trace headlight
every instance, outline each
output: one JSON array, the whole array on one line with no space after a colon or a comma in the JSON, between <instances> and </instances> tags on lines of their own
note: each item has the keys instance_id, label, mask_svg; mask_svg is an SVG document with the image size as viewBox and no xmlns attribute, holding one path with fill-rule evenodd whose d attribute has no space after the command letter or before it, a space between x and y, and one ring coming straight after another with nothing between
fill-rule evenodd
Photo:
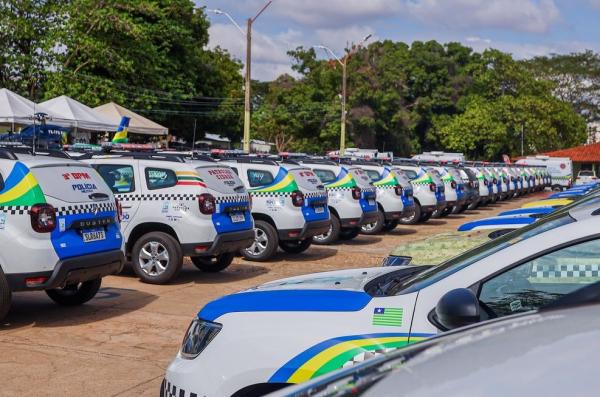
<instances>
[{"instance_id":1,"label":"headlight","mask_svg":"<svg viewBox=\"0 0 600 397\"><path fill-rule=\"evenodd\" d=\"M195 318L191 323L187 331L181 346L181 356L186 359L195 359L208 345L220 331L223 328L221 324Z\"/></svg>"}]
</instances>

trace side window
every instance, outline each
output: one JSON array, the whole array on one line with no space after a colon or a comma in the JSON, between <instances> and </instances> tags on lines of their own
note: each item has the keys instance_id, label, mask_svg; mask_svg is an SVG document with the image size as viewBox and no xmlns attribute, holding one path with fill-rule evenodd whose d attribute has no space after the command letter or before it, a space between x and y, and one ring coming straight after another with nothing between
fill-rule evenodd
<instances>
[{"instance_id":1,"label":"side window","mask_svg":"<svg viewBox=\"0 0 600 397\"><path fill-rule=\"evenodd\" d=\"M261 170L253 170L251 169L247 171L247 173L250 187L255 187L268 185L273 183L274 179L273 175L269 171Z\"/></svg>"},{"instance_id":2,"label":"side window","mask_svg":"<svg viewBox=\"0 0 600 397\"><path fill-rule=\"evenodd\" d=\"M327 170L319 169L315 169L314 172L319 178L323 183L329 183L334 182L337 178L334 172Z\"/></svg>"},{"instance_id":3,"label":"side window","mask_svg":"<svg viewBox=\"0 0 600 397\"><path fill-rule=\"evenodd\" d=\"M177 177L174 171L169 169L151 168L146 168L145 170L146 182L148 189L153 190L158 189L162 189L172 187L177 184Z\"/></svg>"},{"instance_id":4,"label":"side window","mask_svg":"<svg viewBox=\"0 0 600 397\"><path fill-rule=\"evenodd\" d=\"M600 281L600 240L592 240L555 251L513 268L483 283L480 291L479 300L485 304L498 316L503 316L536 309L557 299L566 294L570 293L590 284Z\"/></svg>"},{"instance_id":5,"label":"side window","mask_svg":"<svg viewBox=\"0 0 600 397\"><path fill-rule=\"evenodd\" d=\"M116 165L100 164L95 166L96 169L101 176L114 193L129 193L135 190L134 170L132 166L126 165Z\"/></svg>"}]
</instances>

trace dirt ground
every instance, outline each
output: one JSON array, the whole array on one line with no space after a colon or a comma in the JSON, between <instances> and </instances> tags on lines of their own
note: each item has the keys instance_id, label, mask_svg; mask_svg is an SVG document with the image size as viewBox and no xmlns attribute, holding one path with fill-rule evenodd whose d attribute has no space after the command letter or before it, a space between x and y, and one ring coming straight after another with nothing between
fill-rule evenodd
<instances>
[{"instance_id":1,"label":"dirt ground","mask_svg":"<svg viewBox=\"0 0 600 397\"><path fill-rule=\"evenodd\" d=\"M214 298L275 279L307 273L354 267L378 266L383 258L397 245L433 234L456 230L457 226L467 221L494 215L499 212L519 207L526 202L542 198L545 194L540 193L440 220L431 220L425 224L412 227L400 227L388 234L377 236L360 236L353 241L331 246L313 246L305 254L294 255L279 253L275 259L267 263L251 263L238 258L226 271L218 274L204 274L198 271L187 261L176 283L163 286L143 284L134 277L131 271L104 279L103 286L97 297L83 307L63 308L52 303L43 292L15 294L12 310L0 326L0 396L30 395L91 396L147 395L156 397L166 367L177 352L187 326L203 305Z\"/></svg>"}]
</instances>

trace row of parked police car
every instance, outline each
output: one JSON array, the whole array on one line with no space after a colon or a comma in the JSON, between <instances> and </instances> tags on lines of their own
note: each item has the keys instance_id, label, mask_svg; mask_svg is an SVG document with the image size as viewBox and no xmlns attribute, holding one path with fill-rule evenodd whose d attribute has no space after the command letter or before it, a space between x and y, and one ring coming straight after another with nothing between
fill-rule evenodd
<instances>
[{"instance_id":1,"label":"row of parked police car","mask_svg":"<svg viewBox=\"0 0 600 397\"><path fill-rule=\"evenodd\" d=\"M371 234L395 228L399 223L412 224L545 188L552 185L552 179L543 167L475 163L445 164L420 160L397 159L387 163L348 159L337 160L289 155L271 158L221 153L218 161L209 156L189 153L129 152L94 153L54 151L33 153L28 147L0 148L0 318L5 315L10 304L11 291L44 290L58 303L69 305L85 303L97 293L103 276L121 271L124 261L130 261L135 272L143 282L162 284L176 277L186 256L203 272L217 272L227 268L238 253L254 261L269 260L279 248L288 253L301 253L312 244L329 244L341 239L352 239L361 232Z\"/></svg>"},{"instance_id":2,"label":"row of parked police car","mask_svg":"<svg viewBox=\"0 0 600 397\"><path fill-rule=\"evenodd\" d=\"M572 188L522 209L535 221L530 224L512 226L504 233L490 234L486 242L440 263L429 265L412 264L409 258L389 258L383 266L312 274L272 281L210 302L194 317L185 335L179 352L168 368L161 389L161 396L262 396L268 394L273 397L372 396L594 396L600 384L597 373L600 327L600 187L596 182ZM535 212L536 207L547 211L541 216Z\"/></svg>"}]
</instances>

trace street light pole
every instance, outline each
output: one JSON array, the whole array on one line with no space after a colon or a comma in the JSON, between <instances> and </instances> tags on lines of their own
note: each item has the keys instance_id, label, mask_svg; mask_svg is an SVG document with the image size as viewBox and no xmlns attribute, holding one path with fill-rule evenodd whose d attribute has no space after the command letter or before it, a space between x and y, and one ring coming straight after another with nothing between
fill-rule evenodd
<instances>
[{"instance_id":1,"label":"street light pole","mask_svg":"<svg viewBox=\"0 0 600 397\"><path fill-rule=\"evenodd\" d=\"M245 33L233 18L227 13L221 10L217 9L211 11L218 15L225 15L238 29L246 38L246 60L245 83L245 93L244 116L244 127L242 145L245 152L250 152L250 136L251 114L251 58L252 36L252 25L256 20L271 4L273 0L271 0L266 3L254 17L247 19L247 24Z\"/></svg>"},{"instance_id":2,"label":"street light pole","mask_svg":"<svg viewBox=\"0 0 600 397\"><path fill-rule=\"evenodd\" d=\"M329 48L323 45L314 46L315 48L319 48L324 50L331 54L342 67L342 81L341 110L340 144L339 155L343 156L345 152L346 128L347 114L346 110L347 96L347 66L350 56L357 52L362 46L371 36L371 34L369 34L356 46L348 51L347 49L345 56L341 59Z\"/></svg>"}]
</instances>

